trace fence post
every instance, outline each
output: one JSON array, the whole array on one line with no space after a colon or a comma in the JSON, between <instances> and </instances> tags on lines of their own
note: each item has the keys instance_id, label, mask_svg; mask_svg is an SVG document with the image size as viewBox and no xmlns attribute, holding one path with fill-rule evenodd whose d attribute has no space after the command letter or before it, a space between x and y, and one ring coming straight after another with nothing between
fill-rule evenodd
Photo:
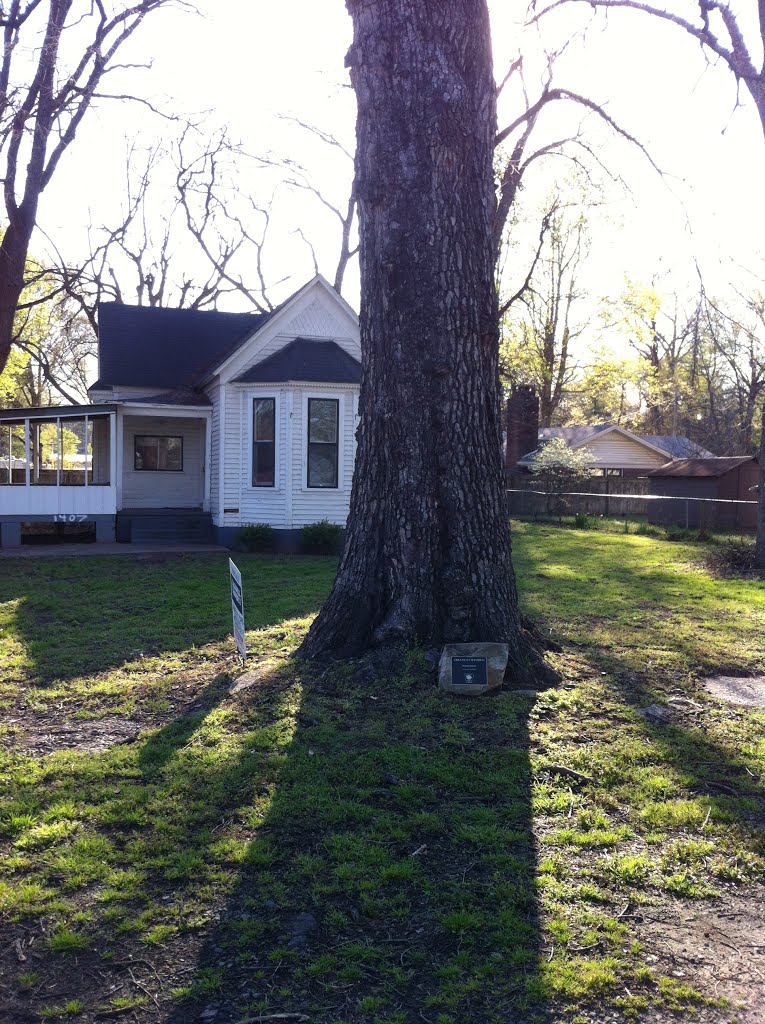
<instances>
[{"instance_id":1,"label":"fence post","mask_svg":"<svg viewBox=\"0 0 765 1024\"><path fill-rule=\"evenodd\" d=\"M689 511L690 503L688 499L686 499L685 506L686 507L685 526L686 530L690 529L689 528Z\"/></svg>"}]
</instances>

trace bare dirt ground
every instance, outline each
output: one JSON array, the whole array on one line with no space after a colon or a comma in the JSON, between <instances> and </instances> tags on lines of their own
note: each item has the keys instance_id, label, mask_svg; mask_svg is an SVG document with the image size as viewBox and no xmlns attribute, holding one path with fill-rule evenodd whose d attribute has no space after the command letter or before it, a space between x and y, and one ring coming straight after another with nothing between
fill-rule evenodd
<instances>
[{"instance_id":1,"label":"bare dirt ground","mask_svg":"<svg viewBox=\"0 0 765 1024\"><path fill-rule=\"evenodd\" d=\"M666 973L683 981L707 994L728 999L735 1012L732 1017L740 1024L763 1024L765 1020L765 888L759 886L748 890L746 895L727 894L724 900L682 902L666 905L658 914L653 908L637 926L638 937L648 951L647 962L664 962ZM699 1012L699 1020L727 1020L732 1016L729 1011L707 1009Z\"/></svg>"}]
</instances>

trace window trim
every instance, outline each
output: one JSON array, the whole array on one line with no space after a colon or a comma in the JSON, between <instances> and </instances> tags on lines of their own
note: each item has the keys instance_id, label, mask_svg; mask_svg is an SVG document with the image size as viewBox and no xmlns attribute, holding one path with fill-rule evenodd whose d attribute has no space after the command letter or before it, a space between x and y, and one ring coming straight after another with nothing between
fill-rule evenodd
<instances>
[{"instance_id":1,"label":"window trim","mask_svg":"<svg viewBox=\"0 0 765 1024\"><path fill-rule=\"evenodd\" d=\"M308 392L303 394L302 409L302 490L312 493L331 492L338 492L344 489L345 419L344 400L344 394L321 392ZM338 432L336 449L337 453L337 484L333 487L328 487L309 485L308 481L309 419L308 415L309 401L314 399L325 400L331 400L337 402L338 421Z\"/></svg>"},{"instance_id":2,"label":"window trim","mask_svg":"<svg viewBox=\"0 0 765 1024\"><path fill-rule=\"evenodd\" d=\"M134 452L133 471L138 472L169 472L171 473L184 472L184 440L183 435L145 434L134 433L133 438L133 448ZM137 446L139 438L176 439L180 442L180 449L181 461L180 468L176 469L165 469L146 467L139 467L137 464Z\"/></svg>"},{"instance_id":3,"label":"window trim","mask_svg":"<svg viewBox=\"0 0 765 1024\"><path fill-rule=\"evenodd\" d=\"M278 414L278 403L276 395L268 395L252 394L248 401L250 425L249 435L250 439L249 448L249 483L252 490L276 489L278 480L277 439L279 427ZM271 401L273 405L273 421L274 425L273 438L271 442L273 446L273 481L269 483L255 483L254 461L255 445L263 443L255 438L255 401Z\"/></svg>"},{"instance_id":4,"label":"window trim","mask_svg":"<svg viewBox=\"0 0 765 1024\"><path fill-rule=\"evenodd\" d=\"M274 389L257 390L250 388L242 391L240 398L240 443L237 447L241 462L239 477L241 483L240 492L257 493L269 492L280 493L283 489L280 482L284 456L281 432L282 392ZM275 468L273 485L253 485L252 480L254 429L254 410L253 401L258 398L267 398L275 400ZM225 430L223 423L220 430Z\"/></svg>"}]
</instances>

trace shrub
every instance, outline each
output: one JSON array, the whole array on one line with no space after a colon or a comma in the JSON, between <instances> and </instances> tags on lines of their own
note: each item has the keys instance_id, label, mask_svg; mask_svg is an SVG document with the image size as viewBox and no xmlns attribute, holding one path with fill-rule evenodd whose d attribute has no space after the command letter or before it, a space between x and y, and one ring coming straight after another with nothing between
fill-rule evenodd
<instances>
[{"instance_id":1,"label":"shrub","mask_svg":"<svg viewBox=\"0 0 765 1024\"><path fill-rule=\"evenodd\" d=\"M247 525L240 529L236 537L236 543L237 549L249 552L271 552L274 547L274 530L269 524L259 523Z\"/></svg>"},{"instance_id":2,"label":"shrub","mask_svg":"<svg viewBox=\"0 0 765 1024\"><path fill-rule=\"evenodd\" d=\"M675 542L687 540L690 538L690 531L682 527L675 524L671 524L666 527L666 540L669 541Z\"/></svg>"},{"instance_id":3,"label":"shrub","mask_svg":"<svg viewBox=\"0 0 765 1024\"><path fill-rule=\"evenodd\" d=\"M301 531L301 550L307 554L338 554L342 543L343 530L341 526L330 523L326 518L318 522L304 526Z\"/></svg>"},{"instance_id":4,"label":"shrub","mask_svg":"<svg viewBox=\"0 0 765 1024\"><path fill-rule=\"evenodd\" d=\"M706 555L706 562L709 569L719 575L742 577L756 575L755 552L755 541L742 538L725 540L710 548Z\"/></svg>"},{"instance_id":5,"label":"shrub","mask_svg":"<svg viewBox=\"0 0 765 1024\"><path fill-rule=\"evenodd\" d=\"M588 514L579 512L574 517L574 524L575 528L583 530L596 530L599 528L600 524L598 519Z\"/></svg>"}]
</instances>

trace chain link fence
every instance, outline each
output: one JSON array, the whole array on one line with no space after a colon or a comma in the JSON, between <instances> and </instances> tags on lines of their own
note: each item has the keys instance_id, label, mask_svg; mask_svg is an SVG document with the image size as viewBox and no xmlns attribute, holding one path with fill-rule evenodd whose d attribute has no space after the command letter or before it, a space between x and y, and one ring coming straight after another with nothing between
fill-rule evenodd
<instances>
[{"instance_id":1,"label":"chain link fence","mask_svg":"<svg viewBox=\"0 0 765 1024\"><path fill-rule=\"evenodd\" d=\"M626 524L632 521L649 525L707 532L753 533L756 529L757 500L748 500L621 493L598 493L590 491L547 491L528 488L507 488L510 513L513 518L562 521L564 517L590 517L624 519Z\"/></svg>"}]
</instances>

